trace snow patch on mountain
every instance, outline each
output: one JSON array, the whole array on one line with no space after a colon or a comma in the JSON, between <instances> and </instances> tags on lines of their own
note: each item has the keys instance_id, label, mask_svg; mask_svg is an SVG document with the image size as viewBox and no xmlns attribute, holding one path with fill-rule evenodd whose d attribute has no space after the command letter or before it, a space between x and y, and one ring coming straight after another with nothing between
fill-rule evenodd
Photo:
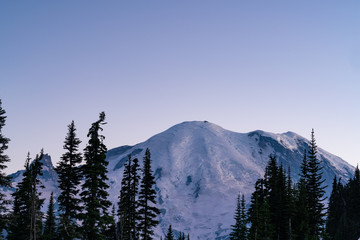
<instances>
[{"instance_id":1,"label":"snow patch on mountain","mask_svg":"<svg viewBox=\"0 0 360 240\"><path fill-rule=\"evenodd\" d=\"M237 193L243 193L248 203L256 180L262 177L270 154L274 154L285 169L290 169L292 179L297 182L301 162L303 158L304 151L308 149L309 141L293 132L278 134L270 133L259 130L247 133L238 133L226 130L217 125L207 122L195 121L191 122L184 122L152 137L146 141L133 146L123 146L112 149L107 152L110 200L116 205L120 191L124 165L130 153L133 158L139 158L141 167L146 148L151 150L152 166L156 180L157 202L161 212L159 216L160 223L155 232L158 238L166 232L170 223L174 230L190 233L191 239L227 239L233 222ZM319 148L318 153L326 180L325 185L331 186L332 179L335 175L345 181L353 175L354 167L337 157ZM47 199L52 190L57 196L56 181L57 177L51 161L44 164L44 180L46 188L44 193ZM14 176L14 181L18 183L20 179L18 171ZM328 196L331 191L330 186L326 190Z\"/></svg>"}]
</instances>

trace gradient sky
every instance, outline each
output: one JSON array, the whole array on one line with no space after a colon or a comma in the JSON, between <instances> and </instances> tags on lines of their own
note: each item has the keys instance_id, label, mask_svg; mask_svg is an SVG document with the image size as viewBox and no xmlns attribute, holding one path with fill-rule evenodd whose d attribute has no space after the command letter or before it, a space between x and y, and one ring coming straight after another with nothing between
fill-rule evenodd
<instances>
[{"instance_id":1,"label":"gradient sky","mask_svg":"<svg viewBox=\"0 0 360 240\"><path fill-rule=\"evenodd\" d=\"M319 147L339 156L354 165L360 162L360 1L238 1L155 1L69 1L24 1L2 0L0 4L0 96L8 119L2 132L12 140L6 153L12 158L7 173L23 168L27 152L33 157L43 148L56 163L64 152L62 147L69 123L74 119L84 149L87 140L86 135L91 123L97 120L100 111L106 111L108 125L104 126L105 143L109 149L119 146L136 144L180 122L194 120L207 120L232 131L247 132L258 129L278 133L293 131L309 139L311 129L315 127L315 135Z\"/></svg>"}]
</instances>

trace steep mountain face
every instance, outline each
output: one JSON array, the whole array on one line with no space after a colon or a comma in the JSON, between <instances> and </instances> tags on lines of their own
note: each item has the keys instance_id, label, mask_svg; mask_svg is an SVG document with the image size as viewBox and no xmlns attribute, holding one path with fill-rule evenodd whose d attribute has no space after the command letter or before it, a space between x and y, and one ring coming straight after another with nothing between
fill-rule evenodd
<instances>
[{"instance_id":1,"label":"steep mountain face","mask_svg":"<svg viewBox=\"0 0 360 240\"><path fill-rule=\"evenodd\" d=\"M286 170L290 169L293 180L297 182L300 166L304 152L308 147L309 141L294 133L274 134L261 131L256 131L248 133L237 133L226 130L214 124L206 122L185 122L174 126L142 143L132 146L124 146L110 150L107 154L110 190L110 201L117 203L123 172L123 166L129 154L141 161L147 148L151 150L152 166L156 180L156 185L158 206L161 210L160 219L160 226L155 230L158 237L165 232L171 223L174 230L190 233L191 239L227 239L233 219L237 194L244 193L248 201L253 190L255 181L259 178L263 177L264 169L269 159L269 154L275 154ZM345 180L352 176L354 168L343 160L319 148L318 156L323 166L323 177L326 178L325 185L328 185L327 194L331 193L331 183L334 176L340 177ZM48 178L46 186L50 188L45 190L48 196L52 190L56 192L56 173L50 169L55 176ZM44 166L53 169L51 162ZM17 176L13 180L18 181Z\"/></svg>"}]
</instances>

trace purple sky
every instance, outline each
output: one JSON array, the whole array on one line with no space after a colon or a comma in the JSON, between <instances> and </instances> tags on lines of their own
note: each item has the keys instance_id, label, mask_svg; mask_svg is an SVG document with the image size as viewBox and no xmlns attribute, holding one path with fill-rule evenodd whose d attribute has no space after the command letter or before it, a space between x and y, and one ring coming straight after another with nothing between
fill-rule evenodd
<instances>
[{"instance_id":1,"label":"purple sky","mask_svg":"<svg viewBox=\"0 0 360 240\"><path fill-rule=\"evenodd\" d=\"M2 0L0 4L0 95L8 117L3 133L11 139L7 153L12 161L6 172L10 173L22 168L28 151L34 156L43 148L57 162L63 152L62 148L68 125L74 119L84 149L87 140L86 135L91 123L97 120L100 111L106 111L108 124L103 128L108 148L139 143L177 123L190 120L207 120L232 131L247 132L258 129L278 133L293 131L309 139L311 128L315 128L316 139L319 146L355 165L359 162L360 130L360 1L235 1L141 1L24 1Z\"/></svg>"}]
</instances>

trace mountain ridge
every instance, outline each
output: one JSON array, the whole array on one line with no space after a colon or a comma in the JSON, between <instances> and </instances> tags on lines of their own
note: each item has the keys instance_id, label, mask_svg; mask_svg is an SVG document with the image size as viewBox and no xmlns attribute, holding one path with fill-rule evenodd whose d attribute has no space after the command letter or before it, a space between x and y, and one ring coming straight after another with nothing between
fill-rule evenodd
<instances>
[{"instance_id":1,"label":"mountain ridge","mask_svg":"<svg viewBox=\"0 0 360 240\"><path fill-rule=\"evenodd\" d=\"M110 201L117 203L123 171L123 166L129 155L139 158L141 166L146 147L150 149L153 162L152 167L156 180L157 202L161 212L159 216L160 224L155 232L157 237L166 232L169 224L176 230L190 233L191 239L227 239L233 219L236 197L239 192L244 193L248 202L256 180L262 177L270 154L274 154L285 169L290 169L291 176L294 181L298 180L299 167L303 157L304 151L308 149L309 140L293 132L278 134L258 130L247 133L238 133L227 130L215 124L204 121L188 121L173 126L166 130L151 137L147 140L132 146L122 146L111 149L107 152ZM354 167L338 157L318 147L318 157L322 164L326 185L330 186L334 175L340 177L345 181L353 175ZM46 182L57 196L54 182L56 177L53 176L52 180ZM331 191L328 186L327 196ZM46 196L50 194L47 189Z\"/></svg>"}]
</instances>

